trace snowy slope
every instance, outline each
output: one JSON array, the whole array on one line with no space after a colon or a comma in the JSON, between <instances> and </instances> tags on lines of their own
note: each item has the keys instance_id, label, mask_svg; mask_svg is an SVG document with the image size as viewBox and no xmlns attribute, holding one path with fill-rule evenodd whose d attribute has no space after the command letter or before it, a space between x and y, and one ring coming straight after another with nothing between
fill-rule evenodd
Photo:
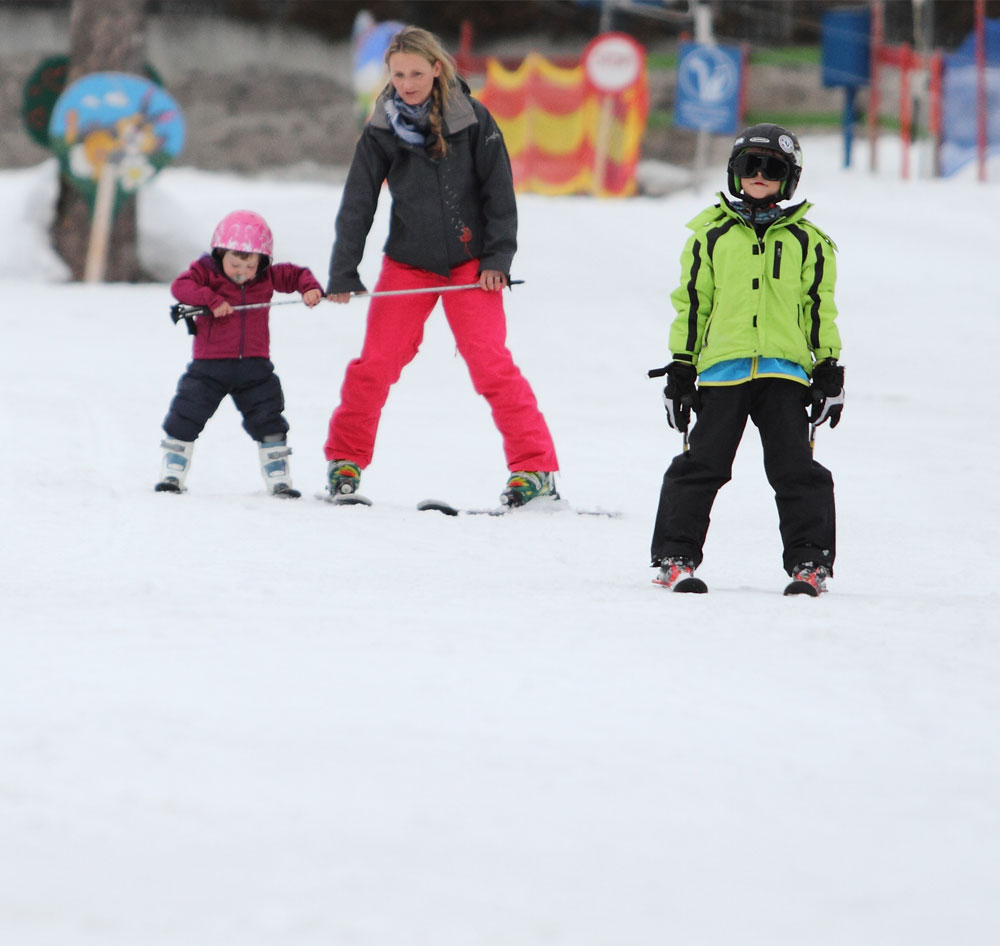
<instances>
[{"instance_id":1,"label":"snowy slope","mask_svg":"<svg viewBox=\"0 0 1000 946\"><path fill-rule=\"evenodd\" d=\"M298 503L265 497L253 445L227 402L200 439L184 497L155 494L161 421L191 348L183 327L170 325L168 280L202 252L216 219L237 206L260 210L275 229L277 254L326 273L338 187L167 170L142 194L142 255L163 284L90 286L67 283L45 243L55 166L0 173L0 313L6 350L0 692L0 933L6 943L29 944L337 944L341 946L729 946L993 944L1000 935L996 880L1000 642L996 633L1000 449L993 409L1000 317L993 288L995 183L899 181L891 152L873 177L861 146L853 171L841 170L839 139L807 139L801 193L818 204L810 216L837 240L848 403L838 430L820 429L816 452L837 478L840 555L831 593L818 600L784 599L776 516L752 427L716 507L703 569L711 595L674 597L649 584L648 543L662 471L679 445L645 369L662 364L684 226L714 191L623 201L523 196L515 276L527 281L508 297L510 344L552 427L561 459L560 491L576 506L620 509L621 519L534 514L454 520L412 509L428 495L475 507L494 503L507 471L486 404L475 396L439 309L430 320L423 349L391 395L364 487L377 506L336 510L312 498L323 486L322 444L346 363L360 349L365 305L280 308L272 315L273 357L286 390ZM386 221L381 210L362 274L373 283Z\"/></svg>"}]
</instances>

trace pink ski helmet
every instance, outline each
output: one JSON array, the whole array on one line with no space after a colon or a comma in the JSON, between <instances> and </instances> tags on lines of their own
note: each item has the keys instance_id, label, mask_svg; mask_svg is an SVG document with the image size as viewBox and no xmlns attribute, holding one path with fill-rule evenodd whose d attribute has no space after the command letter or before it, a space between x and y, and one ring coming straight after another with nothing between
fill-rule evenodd
<instances>
[{"instance_id":1,"label":"pink ski helmet","mask_svg":"<svg viewBox=\"0 0 1000 946\"><path fill-rule=\"evenodd\" d=\"M271 230L262 216L250 210L237 210L226 215L217 225L212 236L211 249L233 250L258 253L271 259L273 252L273 238Z\"/></svg>"}]
</instances>

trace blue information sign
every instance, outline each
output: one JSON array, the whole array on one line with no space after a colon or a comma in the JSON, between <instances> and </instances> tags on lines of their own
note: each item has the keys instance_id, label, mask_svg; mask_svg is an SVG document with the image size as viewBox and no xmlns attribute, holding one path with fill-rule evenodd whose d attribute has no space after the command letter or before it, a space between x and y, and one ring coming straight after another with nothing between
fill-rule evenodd
<instances>
[{"instance_id":1,"label":"blue information sign","mask_svg":"<svg viewBox=\"0 0 1000 946\"><path fill-rule=\"evenodd\" d=\"M680 44L677 77L677 87L675 107L675 125L722 134L732 134L739 130L739 105L742 80L742 53L739 47L701 44L686 42Z\"/></svg>"}]
</instances>

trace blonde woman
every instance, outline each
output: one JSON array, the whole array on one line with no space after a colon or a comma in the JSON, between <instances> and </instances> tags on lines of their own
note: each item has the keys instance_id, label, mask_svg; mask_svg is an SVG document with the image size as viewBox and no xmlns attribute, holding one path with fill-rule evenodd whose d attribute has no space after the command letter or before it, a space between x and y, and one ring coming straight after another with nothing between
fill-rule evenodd
<instances>
[{"instance_id":1,"label":"blonde woman","mask_svg":"<svg viewBox=\"0 0 1000 946\"><path fill-rule=\"evenodd\" d=\"M371 299L362 351L347 367L339 405L332 414L325 449L331 498L347 500L357 491L362 470L371 462L380 415L390 389L418 350L427 318L439 298L476 392L486 397L502 437L509 476L500 501L511 508L541 497L557 497L553 473L559 468L552 439L533 392L507 349L502 290L507 286L516 244L517 214L510 163L502 135L488 110L473 98L436 36L410 25L394 35L385 57L390 77L357 144L338 213L327 294L333 302L347 302L352 292L366 290L357 273L384 181L392 198L390 228L376 291L478 284L478 289Z\"/></svg>"}]
</instances>

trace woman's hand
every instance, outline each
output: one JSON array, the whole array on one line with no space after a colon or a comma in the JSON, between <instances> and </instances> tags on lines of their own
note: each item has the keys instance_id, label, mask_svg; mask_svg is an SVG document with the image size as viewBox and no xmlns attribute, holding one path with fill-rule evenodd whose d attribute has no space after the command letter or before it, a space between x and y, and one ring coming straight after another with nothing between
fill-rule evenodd
<instances>
[{"instance_id":1,"label":"woman's hand","mask_svg":"<svg viewBox=\"0 0 1000 946\"><path fill-rule=\"evenodd\" d=\"M349 302L352 294L349 291L344 293L329 293L326 297L328 301L343 304Z\"/></svg>"},{"instance_id":2,"label":"woman's hand","mask_svg":"<svg viewBox=\"0 0 1000 946\"><path fill-rule=\"evenodd\" d=\"M479 281L480 288L486 291L492 291L501 290L507 286L507 276L501 272L493 270L485 270L480 274Z\"/></svg>"}]
</instances>

